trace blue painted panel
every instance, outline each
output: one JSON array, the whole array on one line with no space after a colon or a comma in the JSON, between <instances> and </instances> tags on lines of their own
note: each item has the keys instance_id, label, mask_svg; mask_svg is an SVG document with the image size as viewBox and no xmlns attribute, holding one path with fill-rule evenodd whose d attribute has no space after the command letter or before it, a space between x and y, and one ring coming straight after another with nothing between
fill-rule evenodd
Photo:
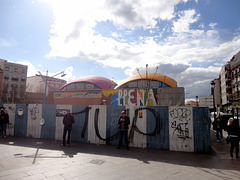
<instances>
[{"instance_id":1,"label":"blue painted panel","mask_svg":"<svg viewBox=\"0 0 240 180\"><path fill-rule=\"evenodd\" d=\"M46 139L55 139L56 125L56 105L43 104L42 107L42 117L45 121L45 123L42 127L41 132L41 138Z\"/></svg>"},{"instance_id":2,"label":"blue painted panel","mask_svg":"<svg viewBox=\"0 0 240 180\"><path fill-rule=\"evenodd\" d=\"M89 106L75 105L73 105L72 108L72 112L74 117L75 123L73 125L71 136L71 140L77 142L82 142L87 143L88 136L87 132L88 126L88 116L89 110L88 112ZM86 126L85 124L86 122Z\"/></svg>"},{"instance_id":3,"label":"blue painted panel","mask_svg":"<svg viewBox=\"0 0 240 180\"><path fill-rule=\"evenodd\" d=\"M15 115L14 132L14 136L21 136L26 137L27 135L27 129L28 113L28 105L22 104L17 104L16 106ZM24 110L23 111L23 115L21 116L19 116L17 112L20 109Z\"/></svg>"},{"instance_id":4,"label":"blue painted panel","mask_svg":"<svg viewBox=\"0 0 240 180\"><path fill-rule=\"evenodd\" d=\"M111 101L110 105L113 105L118 106L118 92L117 92L111 96Z\"/></svg>"},{"instance_id":5,"label":"blue painted panel","mask_svg":"<svg viewBox=\"0 0 240 180\"><path fill-rule=\"evenodd\" d=\"M149 106L148 108L152 110L147 110L147 133L150 133L154 131L155 127L156 127L156 132L157 134L153 136L147 136L147 148L165 149L168 150L169 148L169 124L168 107L166 106ZM156 124L158 124L157 128L156 125ZM157 123L155 122L158 121Z\"/></svg>"},{"instance_id":6,"label":"blue painted panel","mask_svg":"<svg viewBox=\"0 0 240 180\"><path fill-rule=\"evenodd\" d=\"M119 139L118 133L119 129L118 121L120 116L121 116L121 111L125 110L125 106L107 106L107 112L106 133L107 140L106 144L117 145L118 145Z\"/></svg>"},{"instance_id":7,"label":"blue painted panel","mask_svg":"<svg viewBox=\"0 0 240 180\"><path fill-rule=\"evenodd\" d=\"M208 116L209 109L206 107L194 107L193 110L193 126L194 134L194 152L209 153L211 152L211 147L210 130L210 125L209 114Z\"/></svg>"}]
</instances>

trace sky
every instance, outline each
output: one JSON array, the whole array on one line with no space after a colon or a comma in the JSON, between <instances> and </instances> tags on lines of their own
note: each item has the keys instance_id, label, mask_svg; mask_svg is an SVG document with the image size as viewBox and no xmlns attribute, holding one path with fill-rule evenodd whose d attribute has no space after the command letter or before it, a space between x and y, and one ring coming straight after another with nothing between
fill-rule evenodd
<instances>
[{"instance_id":1,"label":"sky","mask_svg":"<svg viewBox=\"0 0 240 180\"><path fill-rule=\"evenodd\" d=\"M194 99L198 96L211 94L210 81L219 77L221 68L240 50L240 0L89 0L85 1L79 0L0 0L0 58L10 62L28 65L28 77L33 76L39 72L45 75L53 76L63 71L67 75L62 77L68 82L84 76L101 76L112 80L118 84L123 80L137 73L154 72L166 75L176 80L178 87L185 87L185 99Z\"/></svg>"}]
</instances>

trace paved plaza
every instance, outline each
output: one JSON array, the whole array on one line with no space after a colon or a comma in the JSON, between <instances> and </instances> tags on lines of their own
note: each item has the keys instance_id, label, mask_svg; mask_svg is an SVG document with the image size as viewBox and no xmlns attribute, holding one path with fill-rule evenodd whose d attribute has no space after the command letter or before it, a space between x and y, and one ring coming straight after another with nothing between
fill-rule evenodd
<instances>
[{"instance_id":1,"label":"paved plaza","mask_svg":"<svg viewBox=\"0 0 240 180\"><path fill-rule=\"evenodd\" d=\"M123 149L118 149L114 146L108 145L98 145L77 143L73 142L70 147L60 147L61 142L52 140L17 137L8 137L4 139L0 138L0 179L4 180L21 179L54 179L59 180L63 179L92 180L100 179L107 180L115 180L122 179L131 180L168 179L172 180L174 179L179 180L183 179L196 180L200 179L207 180L222 179L226 180L231 179L240 179L240 160L235 158L231 159L229 155L229 145L224 141L217 143L215 139L214 132L211 132L212 140L212 145L213 149L211 154L205 154L182 152L176 152L164 150L145 149L137 148L130 148L130 150Z\"/></svg>"}]
</instances>

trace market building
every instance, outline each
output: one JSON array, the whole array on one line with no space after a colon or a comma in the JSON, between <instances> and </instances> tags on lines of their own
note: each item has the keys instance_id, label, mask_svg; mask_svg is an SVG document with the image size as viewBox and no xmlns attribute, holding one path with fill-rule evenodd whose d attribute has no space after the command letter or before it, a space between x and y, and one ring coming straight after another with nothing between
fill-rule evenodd
<instances>
[{"instance_id":1,"label":"market building","mask_svg":"<svg viewBox=\"0 0 240 180\"><path fill-rule=\"evenodd\" d=\"M185 98L184 95L184 88L177 87L177 82L173 79L165 75L158 73L142 73L131 76L123 81L118 85L111 80L103 77L97 76L91 76L83 77L68 83L61 88L60 91L51 92L49 95L48 104L62 104L85 105L105 105L128 106L134 105L137 106L156 106L158 105L163 106L176 105L183 106Z\"/></svg>"}]
</instances>

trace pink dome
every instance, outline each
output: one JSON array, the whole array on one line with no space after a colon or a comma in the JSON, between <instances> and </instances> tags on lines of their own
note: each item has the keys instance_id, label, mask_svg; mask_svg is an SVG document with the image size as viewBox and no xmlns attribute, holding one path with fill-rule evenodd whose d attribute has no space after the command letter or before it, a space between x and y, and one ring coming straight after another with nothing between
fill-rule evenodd
<instances>
[{"instance_id":1,"label":"pink dome","mask_svg":"<svg viewBox=\"0 0 240 180\"><path fill-rule=\"evenodd\" d=\"M78 79L72 81L64 85L60 90L61 90L65 87L71 84L78 83L82 83L86 82L87 83L91 83L100 88L101 89L109 89L113 86L115 87L117 84L111 80L104 77L96 76L84 76L86 77L82 77Z\"/></svg>"}]
</instances>

